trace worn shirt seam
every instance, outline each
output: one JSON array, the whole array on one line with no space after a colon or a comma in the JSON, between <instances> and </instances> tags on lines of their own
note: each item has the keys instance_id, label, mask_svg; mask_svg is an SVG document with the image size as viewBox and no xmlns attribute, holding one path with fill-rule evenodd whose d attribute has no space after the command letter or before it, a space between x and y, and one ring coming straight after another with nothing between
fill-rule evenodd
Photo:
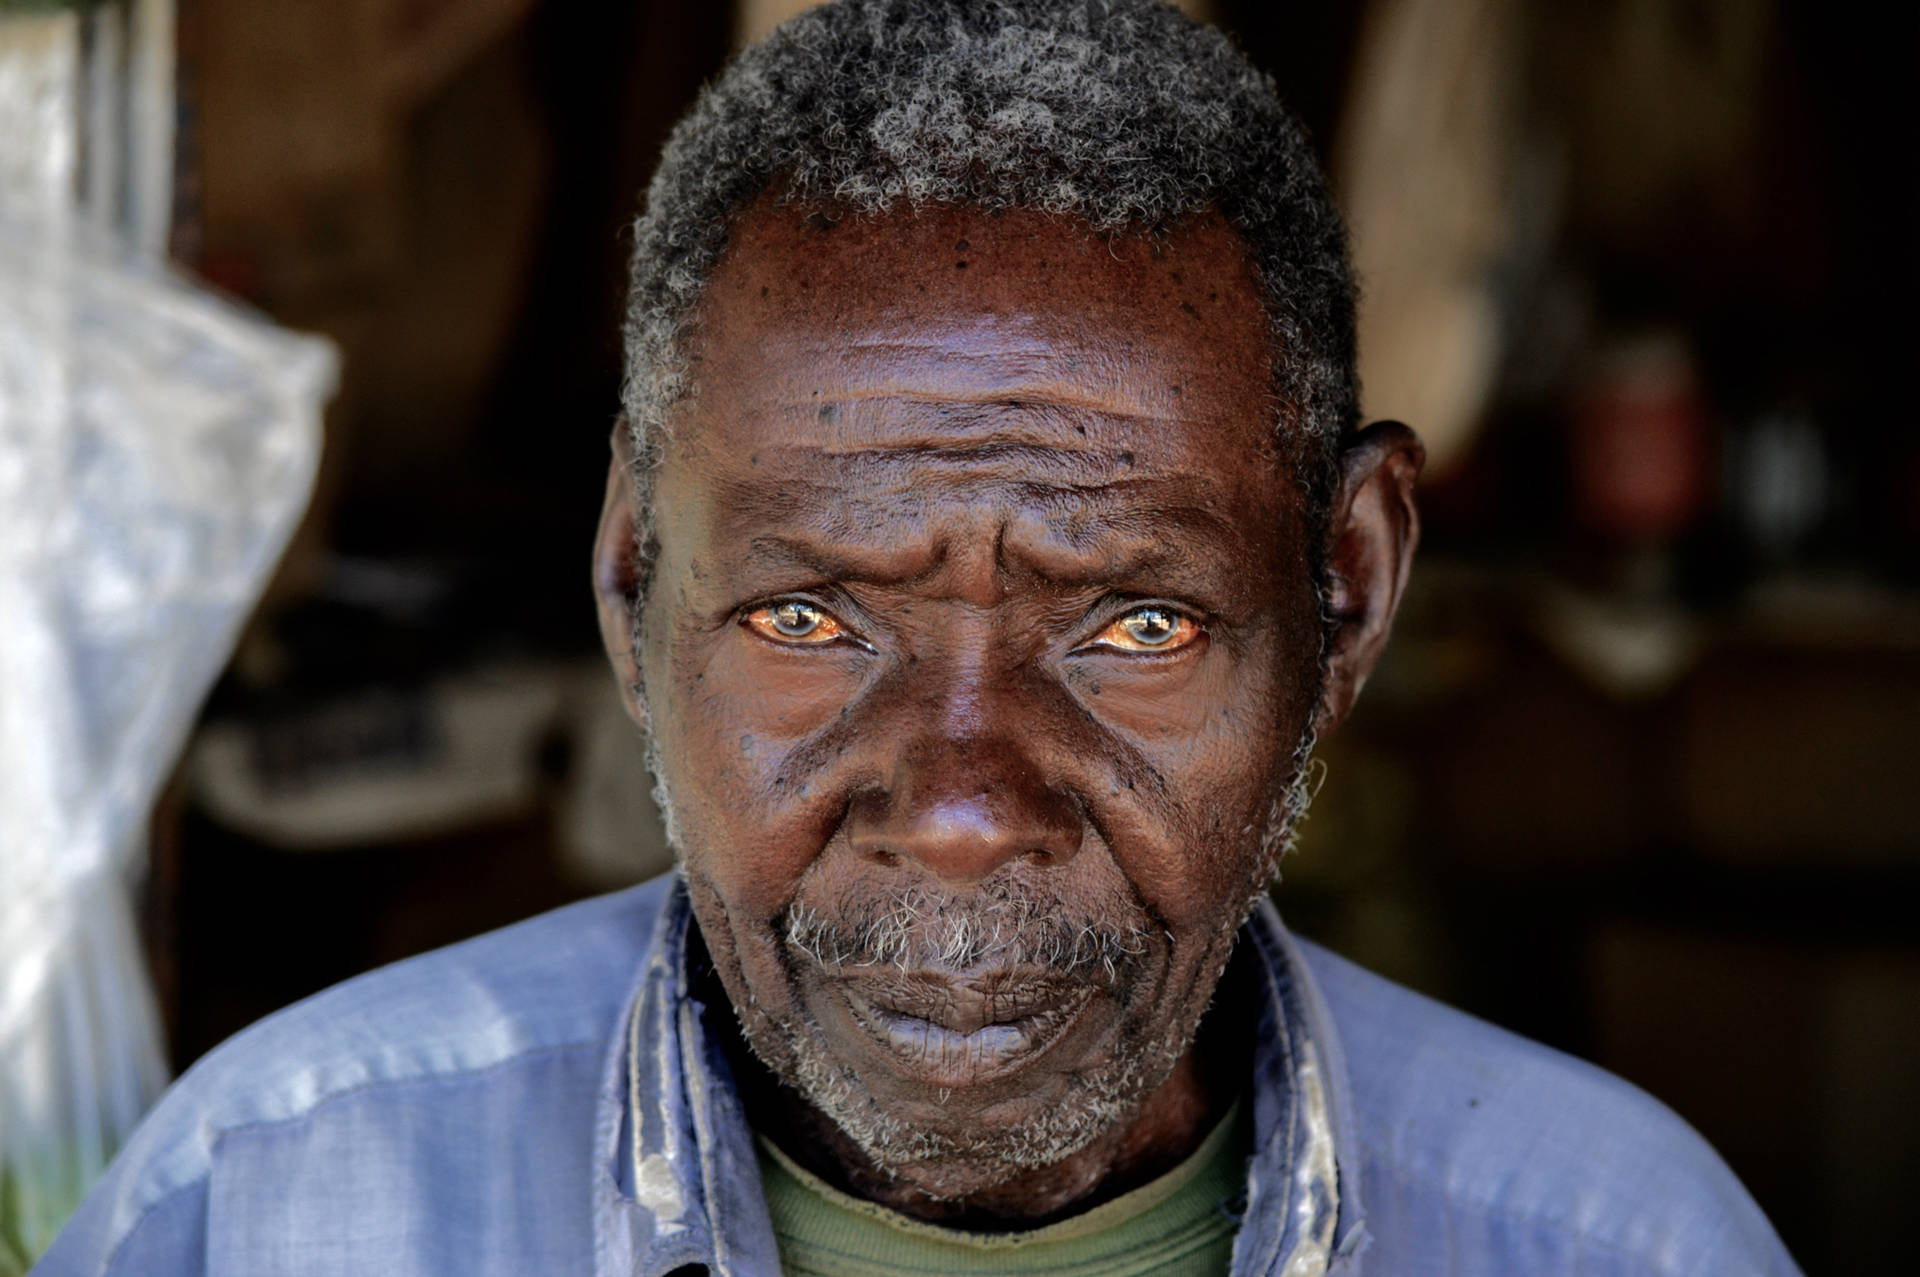
<instances>
[{"instance_id":1,"label":"worn shirt seam","mask_svg":"<svg viewBox=\"0 0 1920 1277\"><path fill-rule=\"evenodd\" d=\"M154 1214L181 1195L200 1186L211 1178L211 1164L206 1171L166 1192L159 1198L141 1211L102 1261L99 1271L104 1276L114 1270L122 1253L147 1220Z\"/></svg>"}]
</instances>

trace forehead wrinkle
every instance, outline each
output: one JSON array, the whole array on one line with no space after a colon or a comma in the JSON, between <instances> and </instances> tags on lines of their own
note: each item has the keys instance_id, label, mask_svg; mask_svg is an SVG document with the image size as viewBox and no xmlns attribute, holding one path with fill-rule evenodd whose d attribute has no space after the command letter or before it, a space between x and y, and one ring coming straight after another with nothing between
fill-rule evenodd
<instances>
[{"instance_id":1,"label":"forehead wrinkle","mask_svg":"<svg viewBox=\"0 0 1920 1277\"><path fill-rule=\"evenodd\" d=\"M1159 521L1164 536L1165 512L1175 510L1216 531L1230 522L1214 512L1234 497L1198 475L1142 474L1137 466L1118 474L1081 478L1071 474L1037 475L1024 446L960 448L941 445L923 449L850 451L827 454L808 446L773 449L772 458L822 459L820 468L768 465L764 474L732 477L719 486L725 498L712 506L720 527L733 523L732 509L777 507L792 512L811 510L821 512L809 525L837 532L854 527L875 528L962 506L989 506L1014 498L1042 503L1063 519L1103 496L1117 499L1119 508L1085 515L1088 527L1131 527L1151 518ZM1083 470L1086 457L1111 459L1116 471L1124 468L1118 454L1089 452L1060 460L1063 468ZM888 499L905 496L918 499L909 512L890 506ZM1183 492L1169 505L1176 481ZM1142 498L1150 510L1136 508Z\"/></svg>"},{"instance_id":2,"label":"forehead wrinkle","mask_svg":"<svg viewBox=\"0 0 1920 1277\"><path fill-rule=\"evenodd\" d=\"M1219 433L1219 426L1202 418L1147 411L1118 411L1094 402L1064 403L1053 399L956 395L915 391L845 395L816 391L817 397L787 397L766 406L768 415L792 428L784 446L813 449L825 454L981 447L1007 443L1074 457L1103 449L1117 458L1121 452L1149 453L1148 444L1180 446L1168 437L1173 432L1201 436Z\"/></svg>"},{"instance_id":3,"label":"forehead wrinkle","mask_svg":"<svg viewBox=\"0 0 1920 1277\"><path fill-rule=\"evenodd\" d=\"M1117 471L1121 466L1119 450L1094 449L1072 450L996 436L972 440L904 440L894 444L855 448L821 447L809 450L860 471L926 467L945 477L956 471L973 470L979 480L1015 484L1030 483L1040 487L1058 486L1086 491L1118 488L1129 481L1102 477L1074 481L1062 471L1085 471L1091 461ZM911 480L898 486L909 491L922 485Z\"/></svg>"},{"instance_id":4,"label":"forehead wrinkle","mask_svg":"<svg viewBox=\"0 0 1920 1277\"><path fill-rule=\"evenodd\" d=\"M826 333L774 339L764 350L805 357L834 384L813 386L813 396L849 401L905 397L931 402L986 404L1049 403L1060 407L1155 419L1158 391L1141 394L1141 387L1161 387L1200 371L1168 360L1167 354L1110 324L1099 328L1100 343L1090 345L1085 336L1027 316L1000 313L964 320L915 314L880 332L848 334L840 324L828 324Z\"/></svg>"},{"instance_id":5,"label":"forehead wrinkle","mask_svg":"<svg viewBox=\"0 0 1920 1277\"><path fill-rule=\"evenodd\" d=\"M990 546L996 566L1057 589L1098 587L1126 581L1171 581L1184 577L1215 591L1224 587L1238 557L1233 524L1210 504L1157 505L1152 511L1093 512L1076 528L1071 510L1084 507L1081 491L1049 485L1016 484L1024 497L1056 498L1049 518L959 497L929 504L925 519L865 519L856 507L821 504L812 517L801 515L779 529L761 533L748 540L740 566L750 571L804 570L824 581L857 581L884 586L914 585L938 575L961 545ZM984 524L978 536L968 536L965 527L970 511ZM831 492L832 485L807 484L809 488Z\"/></svg>"},{"instance_id":6,"label":"forehead wrinkle","mask_svg":"<svg viewBox=\"0 0 1920 1277\"><path fill-rule=\"evenodd\" d=\"M873 386L839 386L818 389L804 399L797 395L771 400L771 406L794 411L816 410L827 404L896 404L910 412L917 408L935 411L957 407L990 408L1012 413L1044 413L1084 415L1133 423L1193 425L1192 418L1157 411L1137 400L1122 406L1114 397L1058 383L1029 383L970 392Z\"/></svg>"}]
</instances>

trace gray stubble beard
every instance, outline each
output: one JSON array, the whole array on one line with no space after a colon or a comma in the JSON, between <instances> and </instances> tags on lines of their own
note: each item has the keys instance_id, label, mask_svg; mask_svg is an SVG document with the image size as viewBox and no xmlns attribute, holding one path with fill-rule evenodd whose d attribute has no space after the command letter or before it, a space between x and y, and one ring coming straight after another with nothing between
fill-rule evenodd
<instances>
[{"instance_id":1,"label":"gray stubble beard","mask_svg":"<svg viewBox=\"0 0 1920 1277\"><path fill-rule=\"evenodd\" d=\"M1195 1009L1172 1020L1160 1035L1118 1052L1092 1070L1072 1077L1068 1094L1038 1109L1011 1129L974 1128L963 1137L926 1129L883 1109L852 1070L837 1062L816 1023L777 1023L769 1017L740 1017L748 1043L781 1080L803 1094L887 1175L918 1182L915 1168L934 1163L967 1166L968 1180L990 1184L1060 1163L1134 1118L1145 1098L1163 1084L1193 1041L1234 947L1224 942L1187 1000ZM788 911L789 950L797 950L826 972L850 957L860 961L870 953L904 968L924 958L965 967L972 958L1009 956L994 946L1004 940L993 923L975 923L984 938L971 941L954 931L914 934L927 910L906 899L869 924L856 953L824 948L821 929L806 914ZM1314 737L1310 726L1292 755L1292 777L1272 801L1258 839L1259 853L1243 902L1226 935L1235 935L1275 880L1281 860L1295 848L1298 824L1309 809L1321 772L1313 766ZM1124 980L1147 935L1139 933L1085 944L1042 943L1043 952L1012 955L1068 972L1090 960L1103 962L1110 981ZM1022 901L1022 911L1036 917L1059 915L1046 901ZM803 1005L796 975L788 986L796 1005ZM768 1027L778 1035L778 1044L763 1041Z\"/></svg>"}]
</instances>

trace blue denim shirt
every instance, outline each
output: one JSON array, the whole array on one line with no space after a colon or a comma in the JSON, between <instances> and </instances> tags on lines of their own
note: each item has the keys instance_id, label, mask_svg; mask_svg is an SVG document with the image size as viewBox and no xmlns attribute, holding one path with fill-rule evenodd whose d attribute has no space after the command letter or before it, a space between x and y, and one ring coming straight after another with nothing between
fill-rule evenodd
<instances>
[{"instance_id":1,"label":"blue denim shirt","mask_svg":"<svg viewBox=\"0 0 1920 1277\"><path fill-rule=\"evenodd\" d=\"M148 1117L34 1273L38 1277L93 1275L272 1277L318 1274L650 1277L688 1267L744 1276L779 1272L750 1132L709 1018L731 1010L704 1005L688 984L686 891L672 875L373 973L321 994L240 1034L186 1074ZM1255 1142L1233 1268L1237 1277L1367 1273L1374 1277L1695 1274L1784 1277L1797 1272L1763 1216L1714 1152L1671 1112L1612 1076L1400 989L1290 935L1263 904L1242 934L1263 977L1250 1090Z\"/></svg>"}]
</instances>

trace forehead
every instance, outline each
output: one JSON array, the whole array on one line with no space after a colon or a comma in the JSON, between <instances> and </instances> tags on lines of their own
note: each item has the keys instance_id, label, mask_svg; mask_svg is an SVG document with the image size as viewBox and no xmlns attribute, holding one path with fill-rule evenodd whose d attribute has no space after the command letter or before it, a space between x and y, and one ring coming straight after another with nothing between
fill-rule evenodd
<instances>
[{"instance_id":1,"label":"forehead","mask_svg":"<svg viewBox=\"0 0 1920 1277\"><path fill-rule=\"evenodd\" d=\"M1268 328L1257 279L1238 236L1219 217L1201 217L1161 237L1096 235L1081 222L1037 213L938 208L903 214L842 216L764 199L741 216L695 316L690 347L693 392L671 419L661 478L662 532L670 535L671 506L694 503L850 526L898 507L901 494L914 491L927 502L1002 499L1011 488L1046 492L1093 510L1151 491L1196 517L1260 516L1291 495L1275 440Z\"/></svg>"}]
</instances>

